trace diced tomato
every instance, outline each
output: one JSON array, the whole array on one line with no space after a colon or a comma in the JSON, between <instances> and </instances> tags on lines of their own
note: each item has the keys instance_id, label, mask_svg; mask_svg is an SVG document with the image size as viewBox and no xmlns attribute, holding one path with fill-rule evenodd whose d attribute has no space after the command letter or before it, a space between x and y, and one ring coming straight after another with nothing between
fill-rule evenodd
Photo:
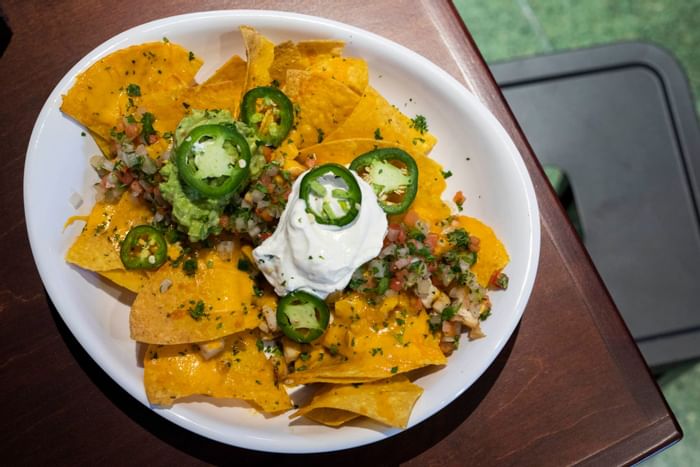
<instances>
[{"instance_id":1,"label":"diced tomato","mask_svg":"<svg viewBox=\"0 0 700 467\"><path fill-rule=\"evenodd\" d=\"M391 279L390 284L390 288L395 291L398 292L402 290L404 281L398 278L399 277L395 277Z\"/></svg>"},{"instance_id":2,"label":"diced tomato","mask_svg":"<svg viewBox=\"0 0 700 467\"><path fill-rule=\"evenodd\" d=\"M130 185L130 189L135 195L139 195L143 192L143 188L140 183L136 180L134 180Z\"/></svg>"},{"instance_id":3,"label":"diced tomato","mask_svg":"<svg viewBox=\"0 0 700 467\"><path fill-rule=\"evenodd\" d=\"M271 213L267 209L263 208L263 209L258 208L255 212L262 219L267 222L271 222L274 218Z\"/></svg>"},{"instance_id":4,"label":"diced tomato","mask_svg":"<svg viewBox=\"0 0 700 467\"><path fill-rule=\"evenodd\" d=\"M401 230L401 226L397 224L389 224L387 232L386 239L390 242L394 242L397 240L399 233Z\"/></svg>"},{"instance_id":5,"label":"diced tomato","mask_svg":"<svg viewBox=\"0 0 700 467\"><path fill-rule=\"evenodd\" d=\"M433 252L438 242L439 236L435 233L429 233L426 237L425 242L424 240L425 245L429 248L431 252Z\"/></svg>"},{"instance_id":6,"label":"diced tomato","mask_svg":"<svg viewBox=\"0 0 700 467\"><path fill-rule=\"evenodd\" d=\"M119 180L123 185L127 185L131 184L134 179L134 178L130 171L128 169L124 171L120 171L116 172L116 176L117 176Z\"/></svg>"},{"instance_id":7,"label":"diced tomato","mask_svg":"<svg viewBox=\"0 0 700 467\"><path fill-rule=\"evenodd\" d=\"M262 151L263 153L264 159L265 157L266 162L270 162L272 160L273 152L272 148L265 146L264 146Z\"/></svg>"},{"instance_id":8,"label":"diced tomato","mask_svg":"<svg viewBox=\"0 0 700 467\"><path fill-rule=\"evenodd\" d=\"M148 136L148 144L154 144L159 140L159 136L156 134L152 134Z\"/></svg>"},{"instance_id":9,"label":"diced tomato","mask_svg":"<svg viewBox=\"0 0 700 467\"><path fill-rule=\"evenodd\" d=\"M454 195L453 200L456 204L460 206L464 203L466 199L462 191L459 191Z\"/></svg>"},{"instance_id":10,"label":"diced tomato","mask_svg":"<svg viewBox=\"0 0 700 467\"><path fill-rule=\"evenodd\" d=\"M220 218L219 225L220 223L221 227L225 228L228 226L230 219L228 215L221 215Z\"/></svg>"},{"instance_id":11,"label":"diced tomato","mask_svg":"<svg viewBox=\"0 0 700 467\"><path fill-rule=\"evenodd\" d=\"M133 140L140 135L141 131L140 127L138 124L134 123L135 124L129 124L124 127L124 131L126 136L129 140Z\"/></svg>"},{"instance_id":12,"label":"diced tomato","mask_svg":"<svg viewBox=\"0 0 700 467\"><path fill-rule=\"evenodd\" d=\"M400 229L397 237L397 241L400 243L405 243L406 239L406 233L404 229Z\"/></svg>"},{"instance_id":13,"label":"diced tomato","mask_svg":"<svg viewBox=\"0 0 700 467\"><path fill-rule=\"evenodd\" d=\"M413 210L409 210L405 215L403 221L403 223L410 227L413 227L420 218L417 213Z\"/></svg>"},{"instance_id":14,"label":"diced tomato","mask_svg":"<svg viewBox=\"0 0 700 467\"><path fill-rule=\"evenodd\" d=\"M313 153L309 153L303 161L299 161L301 162L308 168L312 168L316 165L317 159L316 155Z\"/></svg>"},{"instance_id":15,"label":"diced tomato","mask_svg":"<svg viewBox=\"0 0 700 467\"><path fill-rule=\"evenodd\" d=\"M498 270L494 271L489 280L488 285L489 288L497 288L497 284L498 278L502 271L502 268Z\"/></svg>"},{"instance_id":16,"label":"diced tomato","mask_svg":"<svg viewBox=\"0 0 700 467\"><path fill-rule=\"evenodd\" d=\"M265 233L261 233L259 237L261 242L262 241L263 241L270 237L272 234L269 232L263 232Z\"/></svg>"}]
</instances>

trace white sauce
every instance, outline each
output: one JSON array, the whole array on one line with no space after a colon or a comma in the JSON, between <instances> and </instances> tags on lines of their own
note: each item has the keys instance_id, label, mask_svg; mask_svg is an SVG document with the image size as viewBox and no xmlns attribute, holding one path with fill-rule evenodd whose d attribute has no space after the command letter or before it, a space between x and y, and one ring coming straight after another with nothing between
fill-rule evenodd
<instances>
[{"instance_id":1,"label":"white sauce","mask_svg":"<svg viewBox=\"0 0 700 467\"><path fill-rule=\"evenodd\" d=\"M313 215L306 212L306 202L299 197L300 185L304 174L300 175L294 183L285 209L274 233L252 252L258 266L280 297L299 288L325 299L332 292L344 289L351 279L353 273L358 267L377 256L383 247L383 240L387 230L387 219L370 185L352 172L362 192L362 202L358 215L352 223L342 227L317 223Z\"/></svg>"}]
</instances>

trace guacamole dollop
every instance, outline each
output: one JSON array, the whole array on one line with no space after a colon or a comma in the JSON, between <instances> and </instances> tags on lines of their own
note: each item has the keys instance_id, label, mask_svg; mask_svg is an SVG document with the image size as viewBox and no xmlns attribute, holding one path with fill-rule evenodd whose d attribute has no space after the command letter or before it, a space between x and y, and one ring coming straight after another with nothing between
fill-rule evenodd
<instances>
[{"instance_id":1,"label":"guacamole dollop","mask_svg":"<svg viewBox=\"0 0 700 467\"><path fill-rule=\"evenodd\" d=\"M159 170L165 180L159 186L163 198L172 205L172 216L188 235L191 241L202 241L212 234L217 234L221 232L220 217L226 205L230 201L230 196L216 199L203 197L180 181L176 164L169 161Z\"/></svg>"},{"instance_id":2,"label":"guacamole dollop","mask_svg":"<svg viewBox=\"0 0 700 467\"><path fill-rule=\"evenodd\" d=\"M220 218L227 204L231 201L233 193L219 198L209 198L202 195L185 184L181 182L176 163L169 161L161 168L160 173L165 180L158 185L163 198L172 205L172 216L184 232L188 234L190 241L204 241L209 235L221 233ZM229 110L193 110L180 121L174 135L174 147L178 146L194 128L207 124L229 124L234 125L237 131L245 138L249 145L251 153L250 169L252 177L257 177L265 164L265 160L254 130L243 123L235 121Z\"/></svg>"}]
</instances>

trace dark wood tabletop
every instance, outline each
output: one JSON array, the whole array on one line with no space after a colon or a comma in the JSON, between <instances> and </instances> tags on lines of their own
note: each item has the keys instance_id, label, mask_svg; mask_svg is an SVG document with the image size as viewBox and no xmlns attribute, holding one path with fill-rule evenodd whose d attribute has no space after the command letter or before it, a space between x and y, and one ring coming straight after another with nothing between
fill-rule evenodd
<instances>
[{"instance_id":1,"label":"dark wood tabletop","mask_svg":"<svg viewBox=\"0 0 700 467\"><path fill-rule=\"evenodd\" d=\"M1 463L56 464L150 464L325 465L500 465L629 464L643 458L681 438L681 432L600 279L544 177L540 165L512 115L468 31L450 2L435 0L303 1L127 0L108 2L96 0L1 0L0 5L13 36L0 62L1 199L0 324L0 412L2 416L0 455ZM26 150L35 119L53 87L78 60L103 41L133 26L166 16L204 10L239 8L277 9L316 15L358 26L403 44L444 68L482 100L503 124L520 151L534 183L541 213L541 256L534 290L521 323L501 354L478 382L442 411L415 427L385 441L346 451L310 456L268 454L231 447L200 437L166 421L130 397L93 362L66 328L42 286L29 249L23 210L22 175Z\"/></svg>"}]
</instances>

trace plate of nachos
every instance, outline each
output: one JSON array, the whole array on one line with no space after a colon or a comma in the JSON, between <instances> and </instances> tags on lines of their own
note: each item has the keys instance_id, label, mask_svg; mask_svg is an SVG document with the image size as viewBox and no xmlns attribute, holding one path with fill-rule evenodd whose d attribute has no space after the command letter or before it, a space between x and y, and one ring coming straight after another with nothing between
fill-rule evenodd
<instances>
[{"instance_id":1,"label":"plate of nachos","mask_svg":"<svg viewBox=\"0 0 700 467\"><path fill-rule=\"evenodd\" d=\"M491 364L518 324L533 286L539 254L539 217L533 187L519 153L499 123L477 99L443 70L406 48L358 28L320 18L281 12L219 11L166 18L131 29L102 44L78 62L56 86L37 119L28 150L25 171L25 212L33 254L46 289L66 324L92 358L123 388L158 414L196 433L236 446L273 452L323 452L353 447L385 439L433 415L465 391Z\"/></svg>"}]
</instances>

